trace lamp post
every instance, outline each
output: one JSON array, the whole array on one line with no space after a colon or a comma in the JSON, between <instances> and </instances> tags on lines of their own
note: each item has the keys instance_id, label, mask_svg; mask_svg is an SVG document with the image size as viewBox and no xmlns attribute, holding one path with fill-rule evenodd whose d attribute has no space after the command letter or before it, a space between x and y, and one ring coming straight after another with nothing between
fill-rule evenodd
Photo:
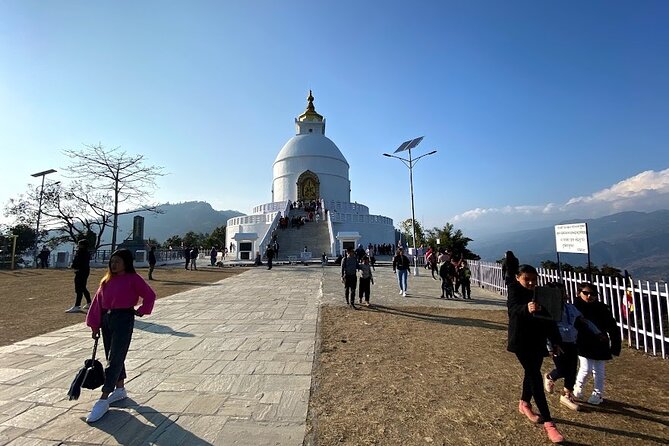
<instances>
[{"instance_id":1,"label":"lamp post","mask_svg":"<svg viewBox=\"0 0 669 446\"><path fill-rule=\"evenodd\" d=\"M42 177L41 186L38 203L38 210L36 226L36 230L34 250L35 267L37 268L37 254L40 224L41 210L43 195L44 184L46 175L57 172L55 169L50 169L45 171L40 172L30 175L33 177Z\"/></svg>"},{"instance_id":2,"label":"lamp post","mask_svg":"<svg viewBox=\"0 0 669 446\"><path fill-rule=\"evenodd\" d=\"M423 137L419 137L405 142L393 153L408 151L408 159L386 153L383 153L383 156L399 159L409 170L410 176L411 211L412 215L412 229L413 241L414 263L414 276L418 276L417 253L416 245L415 214L413 182L413 168L418 161L422 158L436 153L436 150L426 153L416 158L412 158L411 148L414 148L422 141Z\"/></svg>"}]
</instances>

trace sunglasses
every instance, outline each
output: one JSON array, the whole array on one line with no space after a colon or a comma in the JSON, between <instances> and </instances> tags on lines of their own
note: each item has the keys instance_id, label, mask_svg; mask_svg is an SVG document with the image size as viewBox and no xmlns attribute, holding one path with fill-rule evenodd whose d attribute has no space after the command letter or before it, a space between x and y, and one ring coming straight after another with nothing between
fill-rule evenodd
<instances>
[{"instance_id":1,"label":"sunglasses","mask_svg":"<svg viewBox=\"0 0 669 446\"><path fill-rule=\"evenodd\" d=\"M598 296L598 292L594 291L581 291L581 293L587 296L592 296L596 297Z\"/></svg>"}]
</instances>

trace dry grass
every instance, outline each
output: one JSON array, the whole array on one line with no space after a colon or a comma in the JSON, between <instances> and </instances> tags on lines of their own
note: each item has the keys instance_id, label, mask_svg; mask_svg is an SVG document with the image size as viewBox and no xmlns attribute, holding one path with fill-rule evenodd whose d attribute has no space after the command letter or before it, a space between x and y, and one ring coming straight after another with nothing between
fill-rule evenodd
<instances>
[{"instance_id":1,"label":"dry grass","mask_svg":"<svg viewBox=\"0 0 669 446\"><path fill-rule=\"evenodd\" d=\"M452 310L420 307L363 309L356 311L343 307L323 307L321 317L321 342L310 412L311 442L320 445L525 445L550 444L541 428L531 424L516 411L523 372L514 355L505 351L507 315L505 311ZM669 419L669 378L667 361L624 348L622 356L607 364L607 402L600 407L584 405L582 412L574 412L558 404L558 394L548 396L552 414L570 444L597 445L638 445L667 444ZM546 372L551 363L545 360Z\"/></svg>"},{"instance_id":2,"label":"dry grass","mask_svg":"<svg viewBox=\"0 0 669 446\"><path fill-rule=\"evenodd\" d=\"M84 321L85 313L65 314L65 310L73 305L75 300L74 285L74 274L73 270L51 269L23 269L14 271L0 270L0 346L12 343ZM150 281L159 298L164 297L194 288L206 285L243 272L244 268L201 269L196 271L189 271L177 266L159 268L153 273L156 280ZM92 297L105 270L96 268L91 270L88 287ZM146 278L149 270L140 268L138 272Z\"/></svg>"}]
</instances>

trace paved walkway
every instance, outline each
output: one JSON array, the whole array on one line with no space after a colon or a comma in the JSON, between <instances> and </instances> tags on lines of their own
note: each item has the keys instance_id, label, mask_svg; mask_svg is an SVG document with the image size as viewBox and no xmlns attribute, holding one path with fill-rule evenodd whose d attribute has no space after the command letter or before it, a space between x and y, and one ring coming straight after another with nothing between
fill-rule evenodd
<instances>
[{"instance_id":1,"label":"paved walkway","mask_svg":"<svg viewBox=\"0 0 669 446\"><path fill-rule=\"evenodd\" d=\"M304 439L317 325L318 308L321 303L344 305L343 290L338 267L282 266L269 271L261 267L207 286L158 300L153 314L138 320L127 362L129 399L115 404L105 418L89 426L84 419L100 392L83 389L79 401L68 401L66 393L73 378L92 348L90 332L80 324L0 348L0 445L76 445L120 444L191 445L301 445ZM472 301L439 299L439 284L423 269L420 277L409 277L409 298L399 296L395 279L389 268L377 268L371 303L396 306L411 305L492 309L504 309L504 299L475 287Z\"/></svg>"}]
</instances>

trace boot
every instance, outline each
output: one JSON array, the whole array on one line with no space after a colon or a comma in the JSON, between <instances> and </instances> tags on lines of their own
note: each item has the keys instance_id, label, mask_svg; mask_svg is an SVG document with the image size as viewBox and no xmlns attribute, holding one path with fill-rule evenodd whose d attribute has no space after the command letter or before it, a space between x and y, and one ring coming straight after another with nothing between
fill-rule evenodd
<instances>
[{"instance_id":1,"label":"boot","mask_svg":"<svg viewBox=\"0 0 669 446\"><path fill-rule=\"evenodd\" d=\"M532 423L538 423L539 421L539 415L533 412L532 408L530 403L520 400L518 409L520 413L525 415Z\"/></svg>"},{"instance_id":2,"label":"boot","mask_svg":"<svg viewBox=\"0 0 669 446\"><path fill-rule=\"evenodd\" d=\"M544 422L544 428L546 432L548 437L552 443L560 443L564 442L564 438L558 430L553 422Z\"/></svg>"}]
</instances>

